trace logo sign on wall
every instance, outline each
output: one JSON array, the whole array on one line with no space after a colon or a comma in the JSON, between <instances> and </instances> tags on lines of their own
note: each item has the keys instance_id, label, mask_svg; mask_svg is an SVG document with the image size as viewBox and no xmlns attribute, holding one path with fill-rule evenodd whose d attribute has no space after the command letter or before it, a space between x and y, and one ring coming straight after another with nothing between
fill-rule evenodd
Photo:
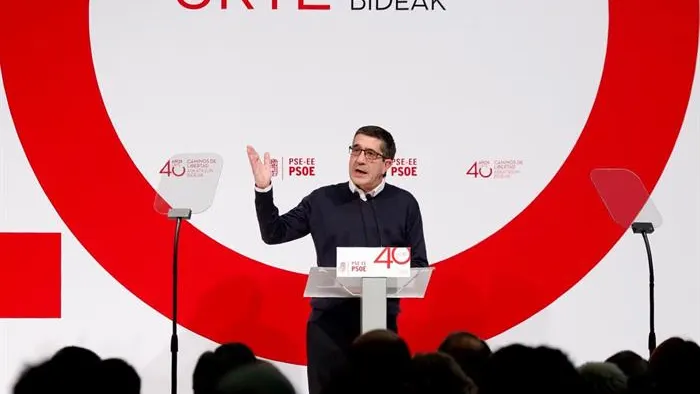
<instances>
[{"instance_id":1,"label":"logo sign on wall","mask_svg":"<svg viewBox=\"0 0 700 394\"><path fill-rule=\"evenodd\" d=\"M317 159L314 157L274 157L270 159L271 169L271 176L274 178L278 178L281 180L297 178L302 178L313 177L317 175Z\"/></svg>"},{"instance_id":2,"label":"logo sign on wall","mask_svg":"<svg viewBox=\"0 0 700 394\"><path fill-rule=\"evenodd\" d=\"M482 160L474 161L466 172L466 174L469 178L480 179L506 179L511 178L521 173L521 169L524 163L522 159L498 159L496 160Z\"/></svg>"},{"instance_id":3,"label":"logo sign on wall","mask_svg":"<svg viewBox=\"0 0 700 394\"><path fill-rule=\"evenodd\" d=\"M410 178L419 176L419 165L418 158L414 157L398 157L394 159L393 163L388 172L389 175L393 177Z\"/></svg>"},{"instance_id":4,"label":"logo sign on wall","mask_svg":"<svg viewBox=\"0 0 700 394\"><path fill-rule=\"evenodd\" d=\"M425 299L402 303L402 334L416 351L434 349L448 331L467 329L488 338L518 324L554 301L592 269L625 232L611 221L588 177L592 169L614 165L637 173L649 191L654 188L670 156L684 118L694 76L698 42L698 4L696 0L659 1L643 0L635 2L610 1L607 52L598 94L581 135L562 166L540 194L507 225L473 247L439 262ZM37 8L30 2L8 2L0 13L0 34L16 38L0 43L3 82L16 130L28 160L44 192L74 236L107 272L151 307L170 318L169 275L171 224L152 209L154 192L121 143L105 110L92 62L89 32L89 2L48 2ZM190 224L183 225L182 237L187 238L180 255L184 272L180 323L190 330L218 342L239 341L249 343L261 357L297 364L305 363L305 327L310 305L302 296L307 275L281 270L251 259L220 244ZM124 206L132 213L130 222L93 214L111 206ZM571 222L585 222L598 230L584 238L570 230ZM454 308L453 300L468 300L470 308ZM52 72L46 73L46 64L52 64ZM631 96L629 87L640 87ZM104 164L86 167L85 162ZM234 304L221 299L237 299Z\"/></svg>"},{"instance_id":5,"label":"logo sign on wall","mask_svg":"<svg viewBox=\"0 0 700 394\"><path fill-rule=\"evenodd\" d=\"M249 0L177 0L181 7L191 10L197 10L215 7L221 10L260 10L264 9L269 10L279 10L280 8L295 9L301 11L331 11L333 8L331 2L327 0L267 0L263 1ZM349 10L357 11L446 11L445 4L447 0L349 0L350 5Z\"/></svg>"}]
</instances>

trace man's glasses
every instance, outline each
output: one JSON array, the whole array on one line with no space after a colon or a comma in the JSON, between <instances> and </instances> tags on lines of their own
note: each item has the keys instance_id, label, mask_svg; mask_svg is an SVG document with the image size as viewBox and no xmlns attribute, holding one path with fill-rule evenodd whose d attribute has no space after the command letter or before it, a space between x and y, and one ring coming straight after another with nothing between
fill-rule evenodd
<instances>
[{"instance_id":1,"label":"man's glasses","mask_svg":"<svg viewBox=\"0 0 700 394\"><path fill-rule=\"evenodd\" d=\"M355 146L350 146L349 149L351 156L358 156L362 153L364 152L365 158L370 161L372 161L376 160L380 158L384 159L384 156L370 149L365 149Z\"/></svg>"}]
</instances>

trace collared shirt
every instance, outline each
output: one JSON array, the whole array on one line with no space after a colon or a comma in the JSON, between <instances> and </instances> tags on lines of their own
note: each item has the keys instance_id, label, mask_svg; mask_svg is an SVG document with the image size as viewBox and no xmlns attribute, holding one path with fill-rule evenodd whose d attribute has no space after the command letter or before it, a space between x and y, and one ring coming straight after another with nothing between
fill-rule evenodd
<instances>
[{"instance_id":1,"label":"collared shirt","mask_svg":"<svg viewBox=\"0 0 700 394\"><path fill-rule=\"evenodd\" d=\"M368 193L367 193L360 189L350 180L349 183L349 187L352 193L358 193L360 197L363 201L367 201L366 196L368 194L372 197L376 197L385 187L385 179L382 179L381 183L374 189ZM272 183L265 188L259 188L255 185L255 189L257 192L264 193L270 191L272 188Z\"/></svg>"},{"instance_id":2,"label":"collared shirt","mask_svg":"<svg viewBox=\"0 0 700 394\"><path fill-rule=\"evenodd\" d=\"M368 193L365 192L359 188L350 180L349 183L349 187L352 193L358 193L360 197L363 201L367 201L367 193L371 197L375 197L384 189L385 185L385 179L382 179L381 183L378 186Z\"/></svg>"}]
</instances>

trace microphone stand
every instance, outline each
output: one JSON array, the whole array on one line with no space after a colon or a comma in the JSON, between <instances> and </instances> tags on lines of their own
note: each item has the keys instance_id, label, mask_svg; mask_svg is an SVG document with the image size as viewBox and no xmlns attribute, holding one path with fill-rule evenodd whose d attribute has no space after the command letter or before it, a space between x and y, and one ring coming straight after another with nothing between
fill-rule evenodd
<instances>
[{"instance_id":1,"label":"microphone stand","mask_svg":"<svg viewBox=\"0 0 700 394\"><path fill-rule=\"evenodd\" d=\"M177 394L177 359L178 347L177 325L178 297L177 289L178 287L178 252L179 236L182 220L190 220L192 212L190 209L170 209L168 213L168 218L176 220L175 227L173 253L172 270L172 329L170 345L171 351L171 394Z\"/></svg>"},{"instance_id":2,"label":"microphone stand","mask_svg":"<svg viewBox=\"0 0 700 394\"><path fill-rule=\"evenodd\" d=\"M655 320L654 286L654 272L652 255L648 235L654 233L654 227L652 223L648 222L635 222L631 225L633 233L642 235L646 250L649 272L649 324L648 347L649 355L650 357L656 347Z\"/></svg>"}]
</instances>

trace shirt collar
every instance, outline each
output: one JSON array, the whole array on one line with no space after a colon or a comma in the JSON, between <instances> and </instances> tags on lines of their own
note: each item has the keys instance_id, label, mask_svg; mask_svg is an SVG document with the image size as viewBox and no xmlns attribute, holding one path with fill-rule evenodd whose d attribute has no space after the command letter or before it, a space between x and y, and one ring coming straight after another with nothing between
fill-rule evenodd
<instances>
[{"instance_id":1,"label":"shirt collar","mask_svg":"<svg viewBox=\"0 0 700 394\"><path fill-rule=\"evenodd\" d=\"M374 189L368 193L366 193L355 185L350 179L349 183L349 187L352 193L358 193L360 197L363 201L367 200L366 196L367 194L371 197L375 197L384 189L385 185L385 179L382 179L381 183Z\"/></svg>"}]
</instances>

